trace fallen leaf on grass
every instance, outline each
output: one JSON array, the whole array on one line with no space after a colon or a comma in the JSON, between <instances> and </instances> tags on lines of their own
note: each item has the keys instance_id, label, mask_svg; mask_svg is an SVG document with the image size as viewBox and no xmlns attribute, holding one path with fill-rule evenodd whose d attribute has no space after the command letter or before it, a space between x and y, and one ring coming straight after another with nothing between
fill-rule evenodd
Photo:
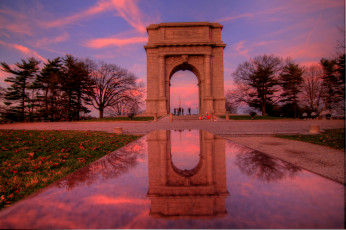
<instances>
[{"instance_id":1,"label":"fallen leaf on grass","mask_svg":"<svg viewBox=\"0 0 346 230\"><path fill-rule=\"evenodd\" d=\"M85 163L85 159L83 158L77 158L80 163Z\"/></svg>"},{"instance_id":2,"label":"fallen leaf on grass","mask_svg":"<svg viewBox=\"0 0 346 230\"><path fill-rule=\"evenodd\" d=\"M94 151L100 148L100 146L95 146L97 147L93 147L92 150L94 150Z\"/></svg>"},{"instance_id":3,"label":"fallen leaf on grass","mask_svg":"<svg viewBox=\"0 0 346 230\"><path fill-rule=\"evenodd\" d=\"M85 148L81 143L79 147L80 149L80 150L84 151L85 149Z\"/></svg>"},{"instance_id":4,"label":"fallen leaf on grass","mask_svg":"<svg viewBox=\"0 0 346 230\"><path fill-rule=\"evenodd\" d=\"M30 152L32 153L27 153L29 157L33 157L34 156L34 152Z\"/></svg>"}]
</instances>

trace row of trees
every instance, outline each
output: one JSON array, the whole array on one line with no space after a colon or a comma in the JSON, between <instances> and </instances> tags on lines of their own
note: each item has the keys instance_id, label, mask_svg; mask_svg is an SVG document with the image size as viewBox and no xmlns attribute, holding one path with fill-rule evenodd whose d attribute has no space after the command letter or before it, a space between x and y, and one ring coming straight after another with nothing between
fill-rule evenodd
<instances>
[{"instance_id":1,"label":"row of trees","mask_svg":"<svg viewBox=\"0 0 346 230\"><path fill-rule=\"evenodd\" d=\"M336 58L330 59L322 58L319 65L315 65L307 67L301 66L290 59L284 61L282 58L272 55L261 55L253 58L239 65L233 75L235 82L235 87L227 92L226 97L226 106L227 110L231 111L237 108L242 103L261 111L263 115L269 115L291 117L298 117L304 112L310 113L314 112L318 115L323 113L332 113L332 111L340 110L344 112L345 60L345 54L340 54Z\"/></svg>"},{"instance_id":2,"label":"row of trees","mask_svg":"<svg viewBox=\"0 0 346 230\"><path fill-rule=\"evenodd\" d=\"M1 63L1 70L13 75L5 79L5 82L9 83L10 87L6 89L2 89L0 96L5 105L2 109L2 116L8 119L20 121L27 120L49 120L53 121L62 120L77 120L81 119L81 114L89 113L91 106L99 111L100 118L102 118L105 110L109 109L119 114L130 113L135 113L139 108L143 94L141 88L136 82L136 77L125 69L113 64L109 64L102 62L98 62L88 59L78 59L70 55L62 57L58 57L43 64L43 66L40 70L40 62L34 58L23 59L12 68L5 62Z\"/></svg>"}]
</instances>

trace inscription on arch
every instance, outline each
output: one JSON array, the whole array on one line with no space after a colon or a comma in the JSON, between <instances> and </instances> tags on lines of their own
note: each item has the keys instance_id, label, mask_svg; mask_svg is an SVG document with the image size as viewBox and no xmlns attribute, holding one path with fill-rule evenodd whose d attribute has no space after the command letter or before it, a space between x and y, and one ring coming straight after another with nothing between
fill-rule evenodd
<instances>
[{"instance_id":1,"label":"inscription on arch","mask_svg":"<svg viewBox=\"0 0 346 230\"><path fill-rule=\"evenodd\" d=\"M175 27L171 28L167 28L165 31L165 39L168 40L184 40L188 39L195 40L207 40L208 36L208 32L206 29L202 28L195 27L193 28L184 28Z\"/></svg>"}]
</instances>

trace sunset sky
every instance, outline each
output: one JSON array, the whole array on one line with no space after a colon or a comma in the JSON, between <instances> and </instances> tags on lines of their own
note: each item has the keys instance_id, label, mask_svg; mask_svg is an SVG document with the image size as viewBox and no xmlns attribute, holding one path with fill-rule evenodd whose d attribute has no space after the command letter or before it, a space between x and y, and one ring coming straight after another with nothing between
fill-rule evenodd
<instances>
[{"instance_id":1,"label":"sunset sky","mask_svg":"<svg viewBox=\"0 0 346 230\"><path fill-rule=\"evenodd\" d=\"M219 22L224 26L222 32L222 41L228 45L224 51L225 90L232 88L232 72L236 69L237 65L257 55L266 54L273 54L283 57L291 57L298 63L305 65L316 63L323 57L331 57L335 56L337 41L344 40L344 36L337 27L345 27L345 5L344 0L217 0L176 0L172 1L158 0L63 0L56 1L49 0L0 0L0 61L11 65L24 59L32 56L44 62L49 59L70 54L76 57L98 59L121 66L130 70L146 83L146 55L143 47L147 41L146 27L151 23L172 22L189 22L200 21ZM193 75L186 72L178 72L172 90L182 97L182 103L190 103L190 107L197 107L198 101L192 93L198 89L186 90L197 83ZM0 70L0 86L7 87L3 80L8 75ZM189 96L183 93L190 92Z\"/></svg>"}]
</instances>

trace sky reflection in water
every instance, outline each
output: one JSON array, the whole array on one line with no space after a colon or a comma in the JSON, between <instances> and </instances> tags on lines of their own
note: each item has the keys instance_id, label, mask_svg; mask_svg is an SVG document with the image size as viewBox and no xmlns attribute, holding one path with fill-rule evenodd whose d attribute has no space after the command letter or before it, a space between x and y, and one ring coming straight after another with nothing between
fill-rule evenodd
<instances>
[{"instance_id":1,"label":"sky reflection in water","mask_svg":"<svg viewBox=\"0 0 346 230\"><path fill-rule=\"evenodd\" d=\"M344 186L299 168L223 139L204 131L195 130L189 131L165 131L156 131L101 159L30 197L0 212L0 228L7 228L344 228Z\"/></svg>"}]
</instances>

